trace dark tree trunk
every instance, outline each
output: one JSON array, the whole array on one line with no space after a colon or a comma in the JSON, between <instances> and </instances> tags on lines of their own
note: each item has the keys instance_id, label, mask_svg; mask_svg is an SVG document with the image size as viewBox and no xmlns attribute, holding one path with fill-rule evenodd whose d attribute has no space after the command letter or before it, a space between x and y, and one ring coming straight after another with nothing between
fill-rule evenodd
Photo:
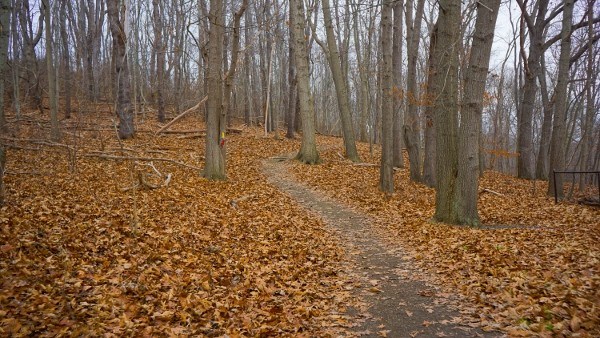
<instances>
[{"instance_id":1,"label":"dark tree trunk","mask_svg":"<svg viewBox=\"0 0 600 338\"><path fill-rule=\"evenodd\" d=\"M134 137L135 131L133 120L134 119L131 102L130 93L130 77L126 49L126 34L123 23L125 14L119 0L107 0L107 7L112 38L112 60L114 72L114 84L116 88L116 113L119 120L118 131L119 138L124 139L128 139Z\"/></svg>"}]
</instances>

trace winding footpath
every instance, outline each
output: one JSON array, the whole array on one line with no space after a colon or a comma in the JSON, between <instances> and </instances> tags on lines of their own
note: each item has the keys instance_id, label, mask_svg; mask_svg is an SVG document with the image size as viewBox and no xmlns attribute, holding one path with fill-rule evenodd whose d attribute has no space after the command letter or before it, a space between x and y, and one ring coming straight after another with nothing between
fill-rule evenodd
<instances>
[{"instance_id":1,"label":"winding footpath","mask_svg":"<svg viewBox=\"0 0 600 338\"><path fill-rule=\"evenodd\" d=\"M270 183L295 199L297 203L322 219L328 228L338 235L349 259L349 273L357 282L348 287L352 294L366 303L365 309L350 309L349 313L353 319L352 334L364 337L505 337L500 332L485 332L477 328L476 322L471 326L464 322L458 310L453 307L440 295L438 289L413 277L420 274L404 256L403 252L397 248L390 248L384 244L381 237L368 217L347 207L317 191L295 180L281 158L264 160L263 170Z\"/></svg>"}]
</instances>

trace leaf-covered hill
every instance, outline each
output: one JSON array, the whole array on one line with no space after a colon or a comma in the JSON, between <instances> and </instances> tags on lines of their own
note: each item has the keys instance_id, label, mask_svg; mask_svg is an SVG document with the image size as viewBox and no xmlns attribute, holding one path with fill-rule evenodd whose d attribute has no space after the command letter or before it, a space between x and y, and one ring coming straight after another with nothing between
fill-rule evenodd
<instances>
[{"instance_id":1,"label":"leaf-covered hill","mask_svg":"<svg viewBox=\"0 0 600 338\"><path fill-rule=\"evenodd\" d=\"M395 180L396 192L391 196L385 196L377 189L379 168L371 166L354 165L340 157L343 147L339 139L322 137L324 164L310 167L296 164L294 172L300 180L326 191L336 198L374 217L389 234L389 241L404 248L419 266L426 267L449 292L458 292L471 302L462 304L464 312L479 318L482 326L488 329L502 328L512 336L526 335L600 337L600 209L588 206L556 203L545 195L547 184L516 179L496 172L486 172L480 184L479 210L486 228L478 229L451 226L433 223L435 191L409 181L408 169L397 170ZM361 145L361 158L370 159L367 145ZM500 194L487 193L483 190L488 189ZM378 163L378 153L371 161Z\"/></svg>"}]
</instances>

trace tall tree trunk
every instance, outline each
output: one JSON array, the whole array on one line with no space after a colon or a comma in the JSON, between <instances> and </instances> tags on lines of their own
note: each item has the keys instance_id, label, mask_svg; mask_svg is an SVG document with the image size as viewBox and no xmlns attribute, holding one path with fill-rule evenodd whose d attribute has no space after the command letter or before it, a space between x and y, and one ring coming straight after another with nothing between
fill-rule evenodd
<instances>
[{"instance_id":1,"label":"tall tree trunk","mask_svg":"<svg viewBox=\"0 0 600 338\"><path fill-rule=\"evenodd\" d=\"M163 31L163 24L162 20L163 14L161 10L160 0L152 0L153 8L154 43L154 49L156 65L156 94L157 114L157 118L160 123L165 123L165 102L164 98L165 84L164 86L165 78L165 46L163 46L163 39L162 35Z\"/></svg>"},{"instance_id":2,"label":"tall tree trunk","mask_svg":"<svg viewBox=\"0 0 600 338\"><path fill-rule=\"evenodd\" d=\"M224 85L223 103L222 108L225 113L229 111L231 98L233 94L233 87L239 54L240 40L240 22L248 4L248 0L243 0L238 11L234 13L233 28L233 35L230 62L229 67L225 76ZM226 124L222 119L221 124L221 133L225 132L226 128Z\"/></svg>"},{"instance_id":3,"label":"tall tree trunk","mask_svg":"<svg viewBox=\"0 0 600 338\"><path fill-rule=\"evenodd\" d=\"M423 171L423 183L430 187L436 187L435 156L436 158L436 145L435 126L433 100L438 90L435 79L438 71L438 60L440 51L436 46L438 30L437 25L434 25L430 38L430 44L428 64L428 79L425 100L426 105L425 110L425 129L424 133L425 149Z\"/></svg>"},{"instance_id":4,"label":"tall tree trunk","mask_svg":"<svg viewBox=\"0 0 600 338\"><path fill-rule=\"evenodd\" d=\"M571 46L571 27L572 21L574 0L564 0L561 36L561 50L559 58L558 71L558 78L555 93L556 101L552 136L551 141L550 164L553 171L565 170L565 122L567 106L567 87L569 79L569 73ZM563 175L556 175L556 195L559 199L564 197L563 188ZM554 196L555 184L554 180L550 180L548 188L548 195Z\"/></svg>"},{"instance_id":5,"label":"tall tree trunk","mask_svg":"<svg viewBox=\"0 0 600 338\"><path fill-rule=\"evenodd\" d=\"M48 84L49 92L50 115L51 129L51 139L57 142L60 138L57 101L56 74L54 68L53 47L53 43L51 21L51 9L49 0L42 0L44 10L45 30L45 39L46 37L45 46Z\"/></svg>"},{"instance_id":6,"label":"tall tree trunk","mask_svg":"<svg viewBox=\"0 0 600 338\"><path fill-rule=\"evenodd\" d=\"M381 36L382 56L379 66L379 71L381 78L381 105L382 127L382 152L380 170L380 180L379 184L382 191L388 193L393 193L394 189L393 170L393 110L394 102L392 88L393 90L392 61L392 34L393 16L392 0L384 0L382 9L381 20Z\"/></svg>"},{"instance_id":7,"label":"tall tree trunk","mask_svg":"<svg viewBox=\"0 0 600 338\"><path fill-rule=\"evenodd\" d=\"M4 105L5 84L5 80L7 77L7 61L9 37L10 35L9 18L11 11L11 7L10 0L0 0L0 134L6 133L6 119ZM2 185L3 171L0 171L0 188ZM0 145L0 151L2 151L2 156L4 156L2 145ZM15 63L16 59L12 61ZM2 204L0 200L0 205Z\"/></svg>"},{"instance_id":8,"label":"tall tree trunk","mask_svg":"<svg viewBox=\"0 0 600 338\"><path fill-rule=\"evenodd\" d=\"M127 60L126 45L127 38L124 28L124 20L125 12L124 7L119 0L107 0L107 8L112 39L112 58L114 73L114 84L116 88L116 112L119 120L118 131L118 137L122 139L128 139L134 137L135 131L133 120L134 116L132 110L130 94L130 79L129 68Z\"/></svg>"},{"instance_id":9,"label":"tall tree trunk","mask_svg":"<svg viewBox=\"0 0 600 338\"><path fill-rule=\"evenodd\" d=\"M254 117L253 108L253 103L252 94L253 92L251 74L252 76L252 71L251 67L254 65L250 63L252 60L251 55L253 55L252 51L252 47L250 39L250 32L252 23L250 10L246 10L244 15L245 19L244 38L244 42L246 46L246 51L244 54L244 62L245 84L245 99L244 103L245 107L244 112L244 116L245 124L248 126L252 125L252 118Z\"/></svg>"},{"instance_id":10,"label":"tall tree trunk","mask_svg":"<svg viewBox=\"0 0 600 338\"><path fill-rule=\"evenodd\" d=\"M393 163L394 167L404 167L403 154L403 137L402 133L403 120L404 116L403 111L403 104L401 95L403 94L402 75L402 54L403 50L402 45L403 15L403 0L394 2L393 11L394 16L393 23L393 50L392 54L393 80L393 98L394 102L393 113Z\"/></svg>"},{"instance_id":11,"label":"tall tree trunk","mask_svg":"<svg viewBox=\"0 0 600 338\"><path fill-rule=\"evenodd\" d=\"M517 118L517 150L519 154L517 161L517 165L518 177L528 179L534 179L533 124L533 115L535 100L537 92L537 80L541 71L540 60L543 50L543 46L544 22L548 4L548 0L540 0L538 4L537 14L535 24L528 24L530 44L529 47L529 55L525 61L525 81L522 91L522 101L519 107ZM526 9L521 0L518 0L523 12L521 27L521 54L525 56L524 45L525 16Z\"/></svg>"},{"instance_id":12,"label":"tall tree trunk","mask_svg":"<svg viewBox=\"0 0 600 338\"><path fill-rule=\"evenodd\" d=\"M6 123L4 105L5 83L6 73L6 65L10 32L9 25L9 16L11 12L11 7L10 0L0 0L0 136L3 136L6 131ZM4 205L5 197L4 176L6 155L4 145L0 142L0 206Z\"/></svg>"},{"instance_id":13,"label":"tall tree trunk","mask_svg":"<svg viewBox=\"0 0 600 338\"><path fill-rule=\"evenodd\" d=\"M290 8L292 18L291 29L293 29L294 40L292 42L296 51L295 56L295 62L297 71L298 89L298 95L302 125L302 141L300 150L296 157L299 161L309 164L314 164L319 162L319 154L316 147L314 106L311 106L309 76L309 66L307 58L308 53L304 30L305 24L305 18L303 0L290 0Z\"/></svg>"},{"instance_id":14,"label":"tall tree trunk","mask_svg":"<svg viewBox=\"0 0 600 338\"><path fill-rule=\"evenodd\" d=\"M31 91L33 97L32 104L43 114L42 97L42 90L40 84L39 69L35 52L35 48L41 38L43 30L44 15L38 15L38 25L37 32L34 34L32 26L32 17L29 0L19 0L17 3L19 15L19 19L22 37L23 39L23 53L27 75L24 77L28 92Z\"/></svg>"},{"instance_id":15,"label":"tall tree trunk","mask_svg":"<svg viewBox=\"0 0 600 338\"><path fill-rule=\"evenodd\" d=\"M69 44L69 37L67 31L68 18L67 17L67 7L70 3L68 1L64 1L60 3L60 33L62 45L63 64L64 88L65 94L64 98L65 102L65 108L64 117L67 119L71 117L72 84L71 75L71 54Z\"/></svg>"},{"instance_id":16,"label":"tall tree trunk","mask_svg":"<svg viewBox=\"0 0 600 338\"><path fill-rule=\"evenodd\" d=\"M434 107L434 118L436 131L436 175L437 179L436 194L436 208L434 217L437 221L456 224L458 220L455 205L456 178L458 166L457 132L458 124L457 114L458 110L457 104L458 90L458 46L460 38L460 23L461 13L460 2L452 0L439 0L438 34L437 45L440 51L438 60L439 70L435 75L436 88L440 90L435 94Z\"/></svg>"},{"instance_id":17,"label":"tall tree trunk","mask_svg":"<svg viewBox=\"0 0 600 338\"><path fill-rule=\"evenodd\" d=\"M593 47L594 30L593 27L593 8L595 1L593 0L588 0L588 42L587 68L586 70L587 76L585 88L586 96L586 110L584 124L583 126L582 145L579 170L584 171L593 170L592 168L593 150L592 138L595 114L594 107L594 91L593 84L596 83L597 75L594 71L594 57L595 55ZM580 191L584 190L587 182L583 177L580 181Z\"/></svg>"},{"instance_id":18,"label":"tall tree trunk","mask_svg":"<svg viewBox=\"0 0 600 338\"><path fill-rule=\"evenodd\" d=\"M294 139L294 127L296 111L297 85L297 78L295 64L294 60L296 52L294 48L294 30L289 28L289 52L288 73L288 79L289 83L288 90L288 107L286 115L287 130L286 134L286 138ZM289 23L293 20L291 11L289 11Z\"/></svg>"},{"instance_id":19,"label":"tall tree trunk","mask_svg":"<svg viewBox=\"0 0 600 338\"><path fill-rule=\"evenodd\" d=\"M543 119L540 140L540 144L536 161L536 166L535 177L538 179L548 179L548 172L549 164L548 159L552 127L552 123L554 104L555 99L553 94L552 99L548 99L548 90L546 80L546 75L542 73L539 75L540 89L543 107ZM541 68L546 70L544 55L542 55L540 61Z\"/></svg>"},{"instance_id":20,"label":"tall tree trunk","mask_svg":"<svg viewBox=\"0 0 600 338\"><path fill-rule=\"evenodd\" d=\"M481 0L477 5L477 16L466 77L458 143L458 165L455 204L458 223L475 226L480 224L477 207L479 174L482 169L479 165L480 156L479 156L484 93L496 21L501 0Z\"/></svg>"},{"instance_id":21,"label":"tall tree trunk","mask_svg":"<svg viewBox=\"0 0 600 338\"><path fill-rule=\"evenodd\" d=\"M352 124L350 109L350 102L346 79L342 71L342 62L336 41L331 14L331 8L329 0L323 0L322 8L323 12L327 41L327 47L323 46L328 59L330 68L332 75L337 97L338 106L342 127L344 143L346 155L351 161L356 162L361 161L356 148L354 130Z\"/></svg>"},{"instance_id":22,"label":"tall tree trunk","mask_svg":"<svg viewBox=\"0 0 600 338\"><path fill-rule=\"evenodd\" d=\"M224 142L224 135L220 135L223 97L223 85L222 74L224 23L224 12L222 0L210 0L210 10L208 18L210 22L210 28L208 46L207 78L208 88L207 121L207 131L205 147L205 165L203 175L208 179L213 180L226 179L226 173L225 158L221 143Z\"/></svg>"},{"instance_id":23,"label":"tall tree trunk","mask_svg":"<svg viewBox=\"0 0 600 338\"><path fill-rule=\"evenodd\" d=\"M418 182L422 182L421 169L420 140L420 123L418 111L420 101L417 83L417 62L419 47L421 26L424 8L424 0L418 0L415 16L413 21L413 0L407 0L406 5L407 45L407 90L406 95L408 111L405 116L404 127L404 135L405 143L408 149L410 165L410 177L412 181Z\"/></svg>"}]
</instances>

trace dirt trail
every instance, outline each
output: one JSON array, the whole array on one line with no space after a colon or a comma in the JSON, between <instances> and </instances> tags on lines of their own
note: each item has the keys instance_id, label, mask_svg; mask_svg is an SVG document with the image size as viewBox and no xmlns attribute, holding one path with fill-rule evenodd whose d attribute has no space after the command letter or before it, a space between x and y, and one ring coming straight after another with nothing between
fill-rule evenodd
<instances>
[{"instance_id":1,"label":"dirt trail","mask_svg":"<svg viewBox=\"0 0 600 338\"><path fill-rule=\"evenodd\" d=\"M404 258L401 250L387 248L381 238L386 234L379 234L368 217L343 205L336 201L294 180L282 158L267 160L263 163L264 171L271 183L294 198L299 204L322 218L325 224L339 236L350 261L350 275L355 276L357 281L351 291L366 302L368 309L354 309L350 312L356 322L352 331L360 336L373 337L383 336L392 337L502 337L502 333L486 332L469 327L460 321L460 312L446 304L443 298L438 296L439 290L423 282L417 281L411 276L420 273Z\"/></svg>"}]
</instances>

